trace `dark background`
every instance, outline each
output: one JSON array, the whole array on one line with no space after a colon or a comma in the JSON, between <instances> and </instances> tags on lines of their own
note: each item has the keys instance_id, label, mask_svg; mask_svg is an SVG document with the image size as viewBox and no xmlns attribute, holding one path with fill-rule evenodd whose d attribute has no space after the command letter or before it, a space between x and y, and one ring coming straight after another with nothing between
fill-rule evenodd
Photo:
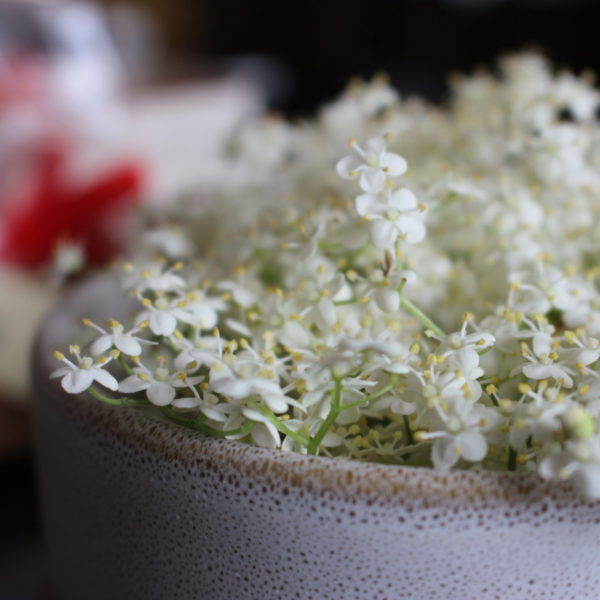
<instances>
[{"instance_id":1,"label":"dark background","mask_svg":"<svg viewBox=\"0 0 600 600\"><path fill-rule=\"evenodd\" d=\"M469 71L483 64L492 65L499 53L534 47L542 49L558 67L569 65L576 70L600 68L600 2L589 0L538 1L466 0L330 0L139 0L133 3L153 18L163 47L160 77L168 79L171 72L194 74L211 65L226 65L229 60L245 61L250 71L263 78L269 90L268 106L294 117L312 112L321 102L336 95L352 75L370 76L383 70L389 74L393 83L405 94L416 93L441 102L446 96L446 79L449 71ZM47 569L37 511L34 468L28 447L0 460L0 600L26 600L51 598L47 586ZM30 421L28 414L17 415L19 426ZM106 0L105 5L114 9L116 2Z\"/></svg>"},{"instance_id":2,"label":"dark background","mask_svg":"<svg viewBox=\"0 0 600 600\"><path fill-rule=\"evenodd\" d=\"M206 50L220 54L258 52L279 56L289 69L293 86L281 107L295 112L311 110L322 101L336 94L352 75L370 76L380 70L386 71L401 92L421 94L435 100L444 99L447 74L454 69L470 70L479 65L492 63L501 52L534 46L542 48L559 65L569 65L576 69L600 67L599 23L600 3L594 1L534 2L499 1L445 2L437 0L353 0L327 2L317 0L280 2L269 0L259 3L222 0L211 5L212 33L206 37Z\"/></svg>"},{"instance_id":3,"label":"dark background","mask_svg":"<svg viewBox=\"0 0 600 600\"><path fill-rule=\"evenodd\" d=\"M584 68L600 69L600 50L598 30L600 3L595 0L288 0L171 0L167 2L138 0L138 6L151 7L160 20L168 60L183 57L221 58L245 55L261 55L276 59L287 76L288 85L285 93L271 99L273 107L296 113L310 112L322 101L337 94L352 75L369 76L378 71L386 71L402 92L415 92L435 100L444 99L446 75L453 70L470 70L482 64L492 64L499 53L533 47L542 48L559 67L568 65L577 70Z\"/></svg>"}]
</instances>

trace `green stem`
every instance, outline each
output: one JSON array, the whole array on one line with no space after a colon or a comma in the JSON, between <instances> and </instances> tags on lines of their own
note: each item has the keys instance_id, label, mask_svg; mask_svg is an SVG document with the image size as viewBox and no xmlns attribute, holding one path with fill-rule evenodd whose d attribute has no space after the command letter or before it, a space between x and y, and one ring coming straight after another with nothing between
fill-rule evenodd
<instances>
[{"instance_id":1,"label":"green stem","mask_svg":"<svg viewBox=\"0 0 600 600\"><path fill-rule=\"evenodd\" d=\"M423 324L423 326L435 333L438 337L445 338L446 336L445 332L426 315L414 304L409 299L404 296L401 296L400 304L407 312Z\"/></svg>"},{"instance_id":2,"label":"green stem","mask_svg":"<svg viewBox=\"0 0 600 600\"><path fill-rule=\"evenodd\" d=\"M393 374L390 378L390 383L379 390L360 399L343 405L340 408L340 412L349 408L352 408L368 402L377 398L392 390L397 382L397 375Z\"/></svg>"},{"instance_id":3,"label":"green stem","mask_svg":"<svg viewBox=\"0 0 600 600\"><path fill-rule=\"evenodd\" d=\"M280 432L306 447L309 444L309 440L298 433L299 432L294 431L285 425L268 407L259 405L258 403L253 402L249 402L248 406L254 410L258 411L264 416L268 418L269 420L278 430Z\"/></svg>"},{"instance_id":4,"label":"green stem","mask_svg":"<svg viewBox=\"0 0 600 600\"><path fill-rule=\"evenodd\" d=\"M113 406L146 406L150 403L146 400L137 400L125 397L117 398L112 398L105 395L100 392L92 387L91 387L86 390L90 395L106 404Z\"/></svg>"},{"instance_id":5,"label":"green stem","mask_svg":"<svg viewBox=\"0 0 600 600\"><path fill-rule=\"evenodd\" d=\"M352 304L357 302L357 300L356 298L352 298L347 300L335 301L334 304L336 306L340 306Z\"/></svg>"},{"instance_id":6,"label":"green stem","mask_svg":"<svg viewBox=\"0 0 600 600\"><path fill-rule=\"evenodd\" d=\"M367 242L355 250L349 255L345 269L348 270L354 267L356 259L370 246Z\"/></svg>"},{"instance_id":7,"label":"green stem","mask_svg":"<svg viewBox=\"0 0 600 600\"><path fill-rule=\"evenodd\" d=\"M408 444L409 445L411 446L415 444L415 443L412 430L410 426L410 423L407 415L403 415L403 421L406 435Z\"/></svg>"},{"instance_id":8,"label":"green stem","mask_svg":"<svg viewBox=\"0 0 600 600\"><path fill-rule=\"evenodd\" d=\"M508 470L511 471L516 471L517 461L517 454L515 450L511 447L509 445L508 462Z\"/></svg>"},{"instance_id":9,"label":"green stem","mask_svg":"<svg viewBox=\"0 0 600 600\"><path fill-rule=\"evenodd\" d=\"M119 356L119 361L125 372L130 376L135 374L134 372L128 364L123 355L121 353Z\"/></svg>"},{"instance_id":10,"label":"green stem","mask_svg":"<svg viewBox=\"0 0 600 600\"><path fill-rule=\"evenodd\" d=\"M186 418L179 415L169 406L161 407L161 412L169 419L177 423L193 429L198 430L208 435L216 437L224 437L236 435L242 435L248 433L254 424L253 422L248 421L238 428L230 430L217 430L204 424L203 417L197 417L193 419Z\"/></svg>"},{"instance_id":11,"label":"green stem","mask_svg":"<svg viewBox=\"0 0 600 600\"><path fill-rule=\"evenodd\" d=\"M181 351L180 350L173 341L172 339L168 338L163 338L166 342L171 350L176 353L178 353Z\"/></svg>"},{"instance_id":12,"label":"green stem","mask_svg":"<svg viewBox=\"0 0 600 600\"><path fill-rule=\"evenodd\" d=\"M440 201L433 207L429 210L429 214L435 214L444 208L458 199L459 195L455 193L450 193L445 199Z\"/></svg>"},{"instance_id":13,"label":"green stem","mask_svg":"<svg viewBox=\"0 0 600 600\"><path fill-rule=\"evenodd\" d=\"M307 451L309 455L315 455L317 452L324 437L342 409L341 403L342 389L342 383L341 378L335 378L335 384L332 393L332 404L329 413L326 418L322 423L314 437L310 441L307 446Z\"/></svg>"}]
</instances>

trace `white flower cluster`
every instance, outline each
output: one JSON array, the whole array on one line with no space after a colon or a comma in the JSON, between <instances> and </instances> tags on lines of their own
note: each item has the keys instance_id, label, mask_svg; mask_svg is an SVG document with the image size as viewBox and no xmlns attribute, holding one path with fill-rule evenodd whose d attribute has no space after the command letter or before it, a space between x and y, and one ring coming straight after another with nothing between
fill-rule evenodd
<instances>
[{"instance_id":1,"label":"white flower cluster","mask_svg":"<svg viewBox=\"0 0 600 600\"><path fill-rule=\"evenodd\" d=\"M299 452L407 465L536 471L544 478L571 479L587 498L600 498L600 239L594 226L600 219L600 127L596 115L600 95L585 78L566 73L554 74L542 57L526 54L503 59L499 78L484 74L455 81L453 98L444 109L411 99L403 100L381 80L351 86L342 99L324 109L316 120L293 125L268 119L254 123L241 133L232 169L245 186L216 194L212 207L197 217L184 214L177 228L178 252L156 263L148 253L127 266L126 291L140 301L140 313L129 327L111 319L107 329L83 320L97 335L85 357L77 345L55 373L68 393L88 392L111 404L153 404L169 419L213 435ZM172 232L148 235L167 255ZM176 260L195 243L198 252L184 265ZM352 137L348 157L340 133Z\"/></svg>"}]
</instances>

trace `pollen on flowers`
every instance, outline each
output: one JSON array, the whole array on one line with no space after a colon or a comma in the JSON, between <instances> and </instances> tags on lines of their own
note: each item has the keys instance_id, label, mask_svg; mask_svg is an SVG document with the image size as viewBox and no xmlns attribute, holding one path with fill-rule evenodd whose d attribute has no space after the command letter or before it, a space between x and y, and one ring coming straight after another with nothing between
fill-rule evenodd
<instances>
[{"instance_id":1,"label":"pollen on flowers","mask_svg":"<svg viewBox=\"0 0 600 600\"><path fill-rule=\"evenodd\" d=\"M89 318L82 319L87 337L54 357L62 364L53 374L69 394L91 388L111 403L141 403L188 412L189 422L222 437L239 430L242 440L288 451L421 466L537 471L543 478L589 480L600 490L600 413L595 402L600 394L600 241L590 225L599 221L597 156L600 152L600 125L596 118L600 95L585 78L572 75L569 94L564 93L564 80L542 58L517 54L502 61L497 75L465 77L454 84L452 101L442 108L406 101L383 81L356 83L341 99L325 107L316 120L298 125L280 119L255 119L233 136L231 152L241 184L236 192L223 189L201 216L182 204L173 218L182 235L178 243L163 231L160 246L141 246L120 274L126 294L138 299L135 318L108 321L107 332ZM574 117L567 127L557 116L566 107Z\"/></svg>"}]
</instances>

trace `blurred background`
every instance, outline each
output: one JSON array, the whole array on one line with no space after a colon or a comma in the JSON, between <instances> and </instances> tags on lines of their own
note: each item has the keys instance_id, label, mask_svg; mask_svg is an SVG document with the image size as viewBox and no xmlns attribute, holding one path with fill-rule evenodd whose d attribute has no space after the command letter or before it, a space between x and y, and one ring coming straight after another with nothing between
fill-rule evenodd
<instances>
[{"instance_id":1,"label":"blurred background","mask_svg":"<svg viewBox=\"0 0 600 600\"><path fill-rule=\"evenodd\" d=\"M250 116L268 109L295 118L311 114L324 101L337 95L352 76L368 77L385 71L403 95L421 94L435 102L445 101L447 75L493 64L499 53L534 47L543 50L556 65L594 71L600 67L600 37L596 34L600 5L596 0L292 0L105 0L96 2L59 0L0 0L0 600L51 600L52 596L36 502L35 473L31 457L32 405L28 387L28 357L39 321L63 290L85 274L106 265L125 252L135 237L134 216L144 203L168 212L171 203L191 188L201 189L223 178L226 167L220 151L235 128Z\"/></svg>"}]
</instances>

